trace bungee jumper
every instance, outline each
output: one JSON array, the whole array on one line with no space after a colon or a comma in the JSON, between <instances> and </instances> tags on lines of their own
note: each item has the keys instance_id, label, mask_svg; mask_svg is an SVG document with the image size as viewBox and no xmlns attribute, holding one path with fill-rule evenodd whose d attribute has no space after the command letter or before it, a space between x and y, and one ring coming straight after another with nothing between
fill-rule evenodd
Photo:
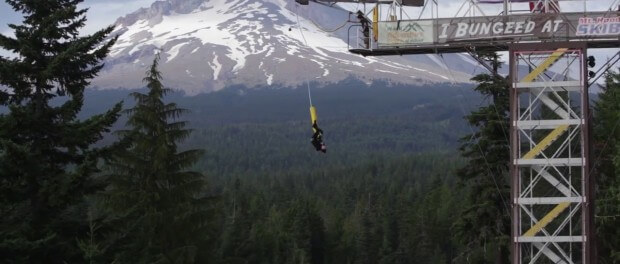
<instances>
[{"instance_id":1,"label":"bungee jumper","mask_svg":"<svg viewBox=\"0 0 620 264\"><path fill-rule=\"evenodd\" d=\"M317 116L316 109L313 105L310 108L311 119L313 132L314 132L312 137L311 142L314 147L316 151L320 151L321 152L326 153L327 149L327 147L323 140L323 130L318 127L317 120Z\"/></svg>"},{"instance_id":2,"label":"bungee jumper","mask_svg":"<svg viewBox=\"0 0 620 264\"><path fill-rule=\"evenodd\" d=\"M312 126L313 134L311 140L311 142L317 152L319 151L325 153L327 152L327 147L325 143L324 144L323 130L318 127L317 120L317 112L312 102L312 98L310 86L310 83L308 79L306 79L306 83L308 91L308 97L310 109L311 122ZM303 32L301 25L299 21L299 15L296 9L297 21L297 25L299 29L300 33L307 47L308 44ZM300 0L299 3L301 4L305 3L306 4L309 2L306 0Z\"/></svg>"}]
</instances>

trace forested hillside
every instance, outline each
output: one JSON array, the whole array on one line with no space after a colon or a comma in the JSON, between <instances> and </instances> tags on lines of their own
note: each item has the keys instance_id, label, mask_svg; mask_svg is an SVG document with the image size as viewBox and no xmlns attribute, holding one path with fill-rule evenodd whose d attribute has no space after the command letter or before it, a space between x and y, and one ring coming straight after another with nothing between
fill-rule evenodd
<instances>
[{"instance_id":1,"label":"forested hillside","mask_svg":"<svg viewBox=\"0 0 620 264\"><path fill-rule=\"evenodd\" d=\"M414 87L376 83L369 85L352 80L345 83L313 89L313 100L319 111L320 126L324 130L328 149L328 154L316 153L310 144L311 133L308 109L307 90L261 89L249 90L239 87L211 94L189 97L172 93L166 99L192 111L185 116L195 130L182 147L204 149L205 153L194 167L208 178L210 192L217 200L219 216L213 219L217 238L211 251L223 263L411 263L415 260L422 260L426 263L448 263L457 256L458 247L451 230L457 211L463 205L462 194L457 185L456 170L465 163L458 155L459 138L471 131L462 116L485 101L468 86L456 86ZM105 109L110 102L125 99L128 106L134 103L123 91L91 91L86 99L93 102L84 114Z\"/></svg>"},{"instance_id":2,"label":"forested hillside","mask_svg":"<svg viewBox=\"0 0 620 264\"><path fill-rule=\"evenodd\" d=\"M224 227L219 250L220 257L227 263L411 263L415 260L423 260L427 263L447 262L454 257L457 248L451 239L445 240L438 237L451 238L450 228L457 205L454 171L463 162L455 154L458 136L466 130L465 124L459 116L459 102L445 105L439 98L426 98L420 87L406 93L404 88L382 87L370 92L355 88L343 88L343 93L354 99L336 95L332 98L322 95L338 92L328 90L315 92L315 104L319 107L321 127L325 130L328 149L326 156L313 150L309 143L311 134L306 103L302 101L296 106L290 105L292 113L298 113L300 118L281 122L247 122L212 126L198 130L189 142L206 150L203 162L198 163L199 168L204 169L216 192L220 193ZM257 104L254 111L247 112L269 120L269 106ZM441 88L448 93L459 93L458 88L449 89ZM371 104L377 112L369 111ZM360 93L372 95L365 98ZM426 239L441 234L434 239Z\"/></svg>"},{"instance_id":3,"label":"forested hillside","mask_svg":"<svg viewBox=\"0 0 620 264\"><path fill-rule=\"evenodd\" d=\"M467 85L417 86L390 85L381 82L367 85L359 81L352 80L326 87L312 89L314 103L318 110L320 127L325 131L329 152L325 157L313 152L310 142L311 132L308 97L306 88L290 89L246 89L242 87L235 87L214 93L188 97L178 93L172 93L164 100L177 102L179 106L190 110L185 116L195 131L185 145L204 148L206 152L205 161L210 160L213 166L199 165L201 170L218 170L216 174L226 173L227 164L240 169L251 165L247 172L255 172L257 168L280 170L303 166L312 167L327 164L347 164L371 157L433 152L454 153L458 148L458 139L471 130L462 116L470 110L487 102ZM86 106L81 116L87 116L104 110L115 102L124 100L127 108L134 103L125 90L87 91ZM117 129L122 127L124 120L116 124ZM281 164L285 159L288 165Z\"/></svg>"},{"instance_id":4,"label":"forested hillside","mask_svg":"<svg viewBox=\"0 0 620 264\"><path fill-rule=\"evenodd\" d=\"M311 147L308 93L304 86L295 89L230 87L218 92L189 97L173 92L160 71L160 53L156 55L143 80L146 88L138 91L114 90L100 91L88 90L89 82L102 70L103 62L118 38L110 36L113 26L83 37L78 30L84 26L86 10L78 9L79 0L6 1L25 18L22 25L12 25L14 37L0 36L0 47L20 56L0 59L0 247L0 263L266 263L316 264L433 263L509 263L509 215L508 86L507 79L497 73L502 64L497 53L477 54L492 65L495 74L479 74L472 79L477 85L437 84L413 87L384 82L366 83L352 79L322 87L311 84L314 104L318 109L319 123L328 146L326 155ZM601 263L619 263L618 243L620 147L619 75L611 72L593 114L594 170L597 175L596 225Z\"/></svg>"}]
</instances>

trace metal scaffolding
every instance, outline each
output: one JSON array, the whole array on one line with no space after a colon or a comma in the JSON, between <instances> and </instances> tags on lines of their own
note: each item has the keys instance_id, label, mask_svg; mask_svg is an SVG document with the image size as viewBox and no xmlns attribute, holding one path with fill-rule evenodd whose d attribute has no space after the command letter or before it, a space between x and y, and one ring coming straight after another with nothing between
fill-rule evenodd
<instances>
[{"instance_id":1,"label":"metal scaffolding","mask_svg":"<svg viewBox=\"0 0 620 264\"><path fill-rule=\"evenodd\" d=\"M511 135L512 223L513 263L556 263L561 264L590 263L591 220L592 216L590 198L592 184L589 172L589 113L586 58L586 44L561 43L552 45L548 44L520 44L511 46L510 52L511 82Z\"/></svg>"}]
</instances>

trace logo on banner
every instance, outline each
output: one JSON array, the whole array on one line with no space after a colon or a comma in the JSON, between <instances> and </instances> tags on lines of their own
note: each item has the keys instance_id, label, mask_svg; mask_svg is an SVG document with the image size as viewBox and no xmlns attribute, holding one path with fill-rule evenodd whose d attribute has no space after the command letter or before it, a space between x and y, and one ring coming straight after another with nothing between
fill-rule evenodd
<instances>
[{"instance_id":1,"label":"logo on banner","mask_svg":"<svg viewBox=\"0 0 620 264\"><path fill-rule=\"evenodd\" d=\"M379 45L388 45L411 44L433 43L433 39L434 33L432 21L401 21L397 22L379 22Z\"/></svg>"},{"instance_id":2,"label":"logo on banner","mask_svg":"<svg viewBox=\"0 0 620 264\"><path fill-rule=\"evenodd\" d=\"M579 19L579 23L577 27L576 34L578 36L595 36L616 35L620 34L620 17L599 17L595 18L583 17Z\"/></svg>"}]
</instances>

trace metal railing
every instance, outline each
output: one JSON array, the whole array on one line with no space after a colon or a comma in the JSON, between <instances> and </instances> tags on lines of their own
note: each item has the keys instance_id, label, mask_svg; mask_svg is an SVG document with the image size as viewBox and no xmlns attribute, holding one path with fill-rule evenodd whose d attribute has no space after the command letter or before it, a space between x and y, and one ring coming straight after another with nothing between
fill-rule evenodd
<instances>
[{"instance_id":1,"label":"metal railing","mask_svg":"<svg viewBox=\"0 0 620 264\"><path fill-rule=\"evenodd\" d=\"M374 43L373 32L372 27L369 27L368 37L365 36L363 27L360 23L355 25L351 25L348 29L347 45L349 50L372 50ZM355 29L353 33L350 30Z\"/></svg>"}]
</instances>

